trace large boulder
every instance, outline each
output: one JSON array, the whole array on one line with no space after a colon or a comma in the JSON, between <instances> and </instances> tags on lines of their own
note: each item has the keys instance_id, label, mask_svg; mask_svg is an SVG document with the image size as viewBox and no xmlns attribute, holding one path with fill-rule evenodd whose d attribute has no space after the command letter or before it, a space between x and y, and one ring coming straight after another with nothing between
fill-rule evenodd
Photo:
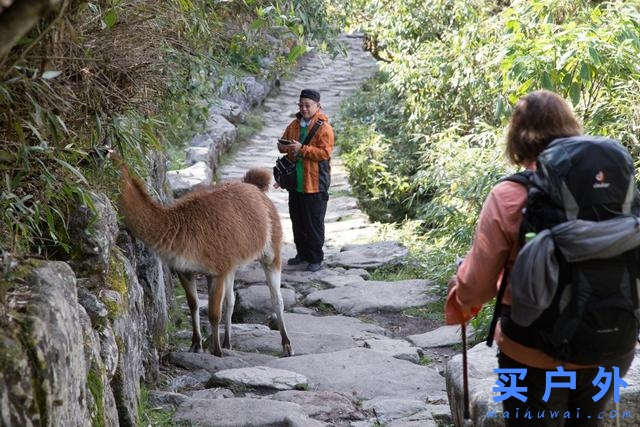
<instances>
[{"instance_id":1,"label":"large boulder","mask_svg":"<svg viewBox=\"0 0 640 427\"><path fill-rule=\"evenodd\" d=\"M263 314L267 314L273 312L269 287L265 285L256 285L245 288L239 289L235 292L237 297L236 304L236 310L235 315L252 314L258 313ZM294 291L290 289L281 289L285 311L296 305L296 296Z\"/></svg>"},{"instance_id":2,"label":"large boulder","mask_svg":"<svg viewBox=\"0 0 640 427\"><path fill-rule=\"evenodd\" d=\"M211 139L212 143L209 147L210 151L210 158L213 163L208 164L212 170L217 171L217 161L220 155L221 154L227 151L230 146L237 138L237 130L235 126L224 117L221 114L210 114L210 115L206 123L206 132Z\"/></svg>"},{"instance_id":3,"label":"large boulder","mask_svg":"<svg viewBox=\"0 0 640 427\"><path fill-rule=\"evenodd\" d=\"M84 425L89 420L105 425L118 425L118 420L114 400L99 353L100 346L91 326L90 318L77 300L75 274L65 262L36 262L35 265L25 265L20 268L28 271L23 280L16 282L7 289L8 307L20 308L1 320L4 324L0 332L0 425Z\"/></svg>"},{"instance_id":4,"label":"large boulder","mask_svg":"<svg viewBox=\"0 0 640 427\"><path fill-rule=\"evenodd\" d=\"M70 217L69 224L69 235L74 236L74 247L77 253L74 258L74 267L89 274L95 273L104 274L108 269L111 247L114 245L118 230L116 212L109 198L103 193L91 194L91 207L84 203L79 204Z\"/></svg>"},{"instance_id":5,"label":"large boulder","mask_svg":"<svg viewBox=\"0 0 640 427\"><path fill-rule=\"evenodd\" d=\"M173 194L177 198L178 198L194 189L194 187L202 185L210 185L212 180L213 174L211 168L204 162L198 162L191 166L180 170L169 171L167 174Z\"/></svg>"},{"instance_id":6,"label":"large boulder","mask_svg":"<svg viewBox=\"0 0 640 427\"><path fill-rule=\"evenodd\" d=\"M210 113L214 114L218 114L222 116L230 122L236 125L245 121L246 119L246 113L240 104L224 99L213 100L213 104L210 108Z\"/></svg>"},{"instance_id":7,"label":"large boulder","mask_svg":"<svg viewBox=\"0 0 640 427\"><path fill-rule=\"evenodd\" d=\"M226 74L223 78L219 92L221 98L238 104L244 111L248 111L262 103L270 91L270 84L265 80L252 76L238 76L231 74Z\"/></svg>"},{"instance_id":8,"label":"large boulder","mask_svg":"<svg viewBox=\"0 0 640 427\"><path fill-rule=\"evenodd\" d=\"M216 159L211 159L211 151L209 146L190 146L185 151L185 159L187 166L191 166L199 162L203 162L209 164Z\"/></svg>"}]
</instances>

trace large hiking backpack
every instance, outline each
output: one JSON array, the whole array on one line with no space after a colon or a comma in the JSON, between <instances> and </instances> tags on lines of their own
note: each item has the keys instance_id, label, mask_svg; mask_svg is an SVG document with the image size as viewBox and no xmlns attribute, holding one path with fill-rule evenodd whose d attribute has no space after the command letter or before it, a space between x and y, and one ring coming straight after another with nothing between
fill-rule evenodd
<instances>
[{"instance_id":1,"label":"large hiking backpack","mask_svg":"<svg viewBox=\"0 0 640 427\"><path fill-rule=\"evenodd\" d=\"M542 238L543 233L553 247L549 249L557 261L557 287L554 294L546 296L549 303L524 322L522 312L515 313L519 305L515 299L520 295L536 297L544 283L528 283L531 289L518 288L525 280L519 280L511 275L512 305L510 310L503 308L501 302L508 272L503 275L487 343L491 346L496 320L500 318L502 332L511 339L524 345L539 349L559 360L581 364L593 364L612 361L633 349L638 338L640 314L638 303L640 288L639 266L640 258L637 246L611 257L595 256L576 262L569 262L558 247L552 231L580 222L584 229L594 229L597 222L617 223L630 217L636 217L631 227L634 233L639 233L640 198L636 189L633 161L625 148L616 141L600 137L580 136L553 140L538 158L536 172L527 171L504 178L527 186L528 194L520 234L522 244L534 234ZM598 239L607 239L609 227L596 227L605 230L580 241L587 244Z\"/></svg>"}]
</instances>

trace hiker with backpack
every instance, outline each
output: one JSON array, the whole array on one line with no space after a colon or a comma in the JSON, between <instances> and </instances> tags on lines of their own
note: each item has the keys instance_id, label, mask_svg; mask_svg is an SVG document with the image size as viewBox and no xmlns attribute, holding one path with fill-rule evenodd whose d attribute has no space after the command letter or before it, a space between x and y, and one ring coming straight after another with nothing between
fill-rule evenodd
<instances>
[{"instance_id":1,"label":"hiker with backpack","mask_svg":"<svg viewBox=\"0 0 640 427\"><path fill-rule=\"evenodd\" d=\"M502 180L489 193L478 219L473 245L450 282L445 309L446 324L464 324L478 312L483 304L498 296L487 344L498 343L498 368L518 370L527 374L517 377L517 387L526 387L526 399L511 396L502 400L505 424L510 426L533 425L559 426L570 425L602 425L599 417L615 390L612 381L607 392L598 394L597 382L604 372L621 377L625 375L635 355L640 313L638 309L638 279L640 234L639 208L640 200L635 185L635 173L630 155L619 142L606 138L583 136L581 127L565 101L555 93L543 90L527 94L514 107L507 134L506 155L511 162L526 169ZM549 387L549 371L556 382ZM575 372L574 377L564 376L566 370ZM560 417L551 417L551 411L560 411ZM522 417L529 409L532 418Z\"/></svg>"}]
</instances>

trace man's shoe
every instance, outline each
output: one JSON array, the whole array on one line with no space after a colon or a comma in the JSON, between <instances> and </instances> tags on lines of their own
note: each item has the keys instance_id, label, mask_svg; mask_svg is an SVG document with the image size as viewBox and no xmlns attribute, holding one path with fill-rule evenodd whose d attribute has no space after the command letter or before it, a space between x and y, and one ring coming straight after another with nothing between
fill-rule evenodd
<instances>
[{"instance_id":1,"label":"man's shoe","mask_svg":"<svg viewBox=\"0 0 640 427\"><path fill-rule=\"evenodd\" d=\"M299 256L300 255L296 255L296 256L287 260L287 264L290 265L298 265L306 261Z\"/></svg>"},{"instance_id":2,"label":"man's shoe","mask_svg":"<svg viewBox=\"0 0 640 427\"><path fill-rule=\"evenodd\" d=\"M309 263L306 269L306 271L315 272L321 269L322 268L321 263Z\"/></svg>"}]
</instances>

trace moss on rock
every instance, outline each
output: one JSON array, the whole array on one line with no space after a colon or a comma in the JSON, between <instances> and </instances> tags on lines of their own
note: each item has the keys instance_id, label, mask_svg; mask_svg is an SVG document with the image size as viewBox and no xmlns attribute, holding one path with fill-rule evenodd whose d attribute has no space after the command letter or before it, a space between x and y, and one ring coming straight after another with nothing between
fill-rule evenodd
<instances>
[{"instance_id":1,"label":"moss on rock","mask_svg":"<svg viewBox=\"0 0 640 427\"><path fill-rule=\"evenodd\" d=\"M92 427L103 427L106 425L105 418L104 395L104 384L102 380L104 374L93 363L87 375L87 386L93 397L94 401L94 411L92 414Z\"/></svg>"},{"instance_id":2,"label":"moss on rock","mask_svg":"<svg viewBox=\"0 0 640 427\"><path fill-rule=\"evenodd\" d=\"M126 270L122 259L122 255L118 249L113 248L109 262L109 270L106 277L106 283L109 288L119 293L124 297L126 297L128 293Z\"/></svg>"}]
</instances>

